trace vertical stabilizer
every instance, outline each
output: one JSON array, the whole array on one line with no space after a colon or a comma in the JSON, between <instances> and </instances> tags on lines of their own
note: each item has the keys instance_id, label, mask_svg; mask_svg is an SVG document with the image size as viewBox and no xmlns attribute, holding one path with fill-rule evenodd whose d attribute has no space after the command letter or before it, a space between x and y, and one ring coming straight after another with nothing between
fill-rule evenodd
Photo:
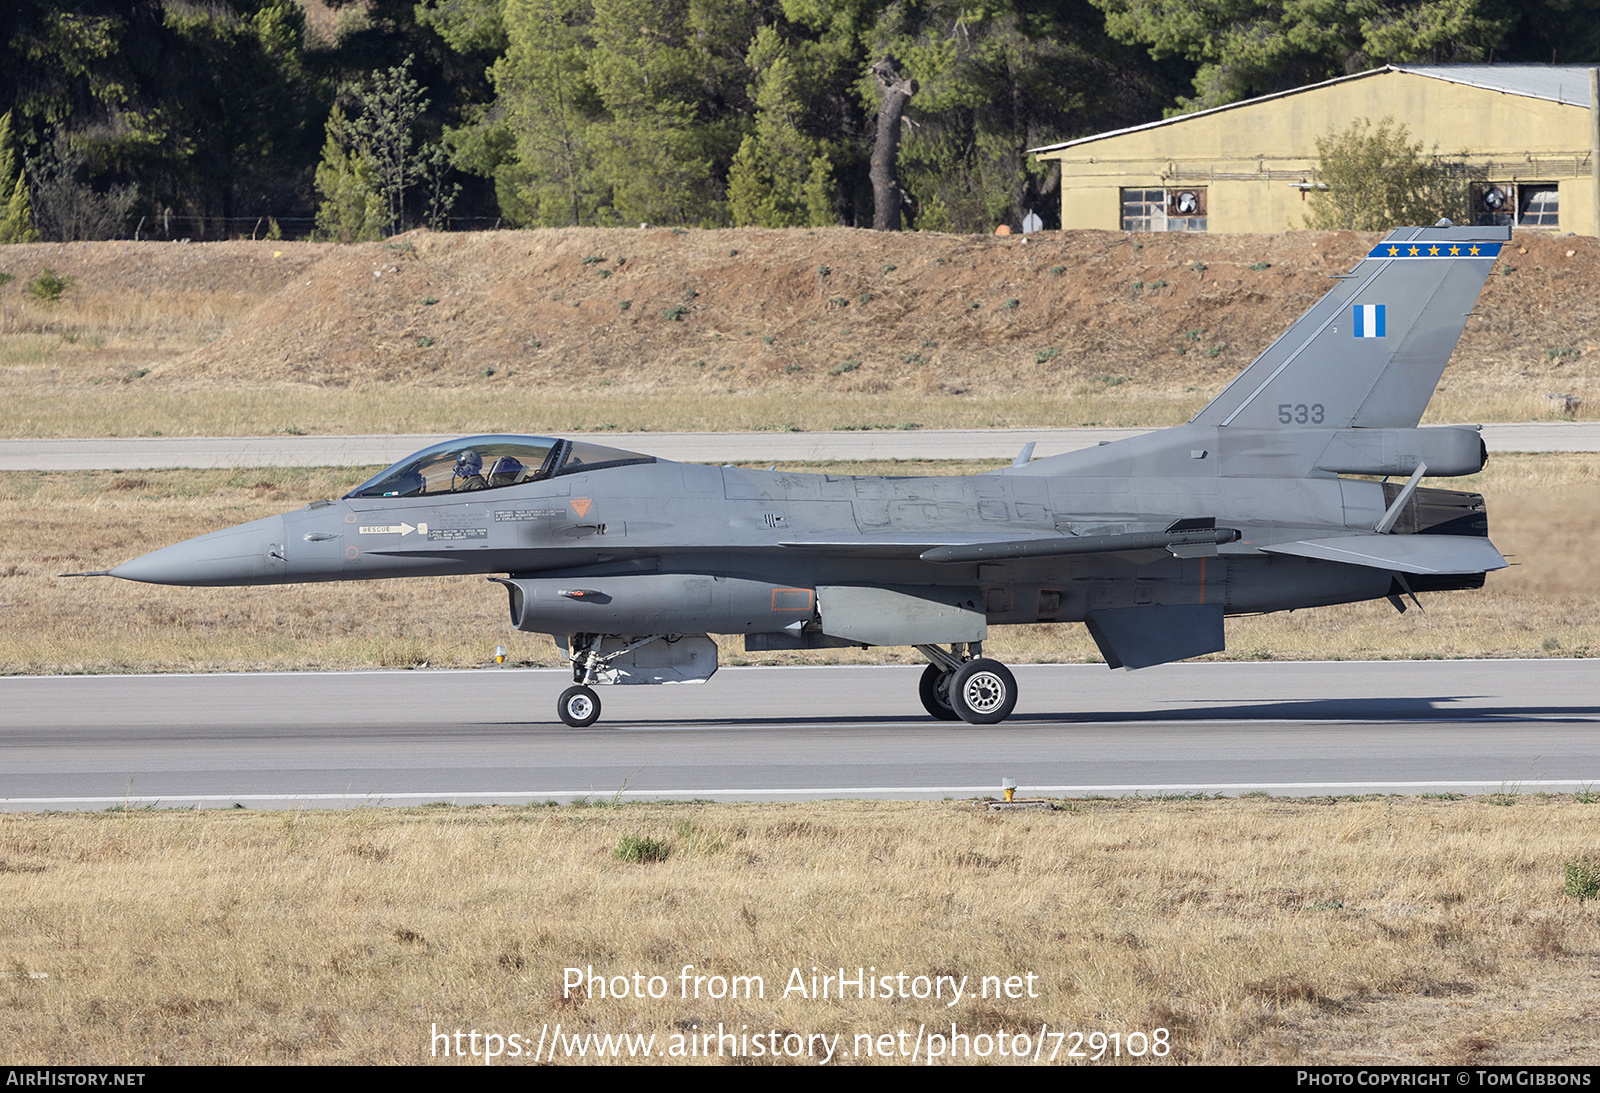
<instances>
[{"instance_id":1,"label":"vertical stabilizer","mask_svg":"<svg viewBox=\"0 0 1600 1093\"><path fill-rule=\"evenodd\" d=\"M1264 429L1309 426L1325 428L1413 428L1418 424L1503 244L1510 239L1510 227L1397 228L1192 420L1193 424Z\"/></svg>"}]
</instances>

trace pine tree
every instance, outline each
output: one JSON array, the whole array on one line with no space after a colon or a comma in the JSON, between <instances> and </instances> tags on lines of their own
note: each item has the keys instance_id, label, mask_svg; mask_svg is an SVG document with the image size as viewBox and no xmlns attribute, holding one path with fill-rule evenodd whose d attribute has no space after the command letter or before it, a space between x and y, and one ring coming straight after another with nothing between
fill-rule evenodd
<instances>
[{"instance_id":1,"label":"pine tree","mask_svg":"<svg viewBox=\"0 0 1600 1093\"><path fill-rule=\"evenodd\" d=\"M610 186L614 215L619 223L695 224L718 223L723 217L721 178L712 170L709 142L716 134L699 117L705 93L701 77L705 58L695 47L695 30L690 24L691 5L680 0L593 0L593 48L588 55L587 73L606 116L591 127L597 167Z\"/></svg>"},{"instance_id":2,"label":"pine tree","mask_svg":"<svg viewBox=\"0 0 1600 1093\"><path fill-rule=\"evenodd\" d=\"M20 150L12 132L12 114L8 112L0 117L0 244L38 241L39 235L34 226Z\"/></svg>"},{"instance_id":3,"label":"pine tree","mask_svg":"<svg viewBox=\"0 0 1600 1093\"><path fill-rule=\"evenodd\" d=\"M373 178L384 207L383 234L396 234L410 227L405 205L407 194L423 182L431 163L438 159L427 147L416 147L414 128L430 104L418 82L409 76L413 58L408 56L401 64L384 72L375 70L368 81L353 91L361 106L361 112L349 120L345 137Z\"/></svg>"},{"instance_id":4,"label":"pine tree","mask_svg":"<svg viewBox=\"0 0 1600 1093\"><path fill-rule=\"evenodd\" d=\"M346 241L370 239L405 231L416 223L407 213L407 196L420 193L427 203L426 222L436 229L444 223L460 188L446 182L450 158L442 143L419 141L415 129L429 105L419 84L409 76L413 58L408 56L399 66L371 73L367 81L346 90L359 106L358 114L349 118L336 106L329 118L322 162L316 171L316 187L324 199L317 216L317 231Z\"/></svg>"},{"instance_id":5,"label":"pine tree","mask_svg":"<svg viewBox=\"0 0 1600 1093\"><path fill-rule=\"evenodd\" d=\"M1179 57L1198 66L1193 82L1196 96L1178 101L1184 111L1219 106L1253 96L1280 91L1390 63L1456 63L1481 61L1504 43L1520 21L1571 28L1578 41L1595 21L1587 11L1576 12L1566 0L1530 0L1520 5L1491 0L1320 0L1287 3L1273 0L1089 0L1106 13L1106 30L1119 41L1147 45L1153 59Z\"/></svg>"},{"instance_id":6,"label":"pine tree","mask_svg":"<svg viewBox=\"0 0 1600 1093\"><path fill-rule=\"evenodd\" d=\"M345 243L376 240L382 237L387 210L375 173L365 157L356 150L346 151L345 142L348 138L349 124L341 110L336 106L329 118L322 160L315 171L315 187L323 199L316 216L316 232L319 237Z\"/></svg>"},{"instance_id":7,"label":"pine tree","mask_svg":"<svg viewBox=\"0 0 1600 1093\"><path fill-rule=\"evenodd\" d=\"M505 7L505 20L509 46L490 72L516 150L515 161L496 169L496 186L502 211L515 223L545 226L574 226L595 223L599 208L609 205L610 191L596 175L590 128L601 112L586 71L587 23L593 12L580 0L520 0Z\"/></svg>"},{"instance_id":8,"label":"pine tree","mask_svg":"<svg viewBox=\"0 0 1600 1093\"><path fill-rule=\"evenodd\" d=\"M898 183L909 194L919 230L991 232L1000 223L1016 228L1047 187L1050 170L1026 154L1026 148L1070 136L1097 113L1114 83L1092 30L1062 20L1052 25L1022 14L1015 5L994 5L982 11L954 0L931 0L922 6L885 15L886 44L901 63L901 75L914 77L918 90L905 109L915 124L904 129L897 165Z\"/></svg>"},{"instance_id":9,"label":"pine tree","mask_svg":"<svg viewBox=\"0 0 1600 1093\"><path fill-rule=\"evenodd\" d=\"M772 27L761 27L746 60L757 81L752 90L756 104L755 133L744 137L728 176L728 206L734 224L768 227L821 226L834 223L827 158L821 154L819 142L806 136L799 127L804 109L789 48Z\"/></svg>"},{"instance_id":10,"label":"pine tree","mask_svg":"<svg viewBox=\"0 0 1600 1093\"><path fill-rule=\"evenodd\" d=\"M808 224L812 226L830 226L839 223L835 201L836 190L832 165L826 153L815 156L811 161L804 193Z\"/></svg>"}]
</instances>

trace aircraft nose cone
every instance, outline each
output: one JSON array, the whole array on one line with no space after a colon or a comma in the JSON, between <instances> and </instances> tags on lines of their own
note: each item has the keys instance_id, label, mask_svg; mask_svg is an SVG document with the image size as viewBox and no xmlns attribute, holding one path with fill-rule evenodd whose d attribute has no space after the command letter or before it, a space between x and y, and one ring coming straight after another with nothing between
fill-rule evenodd
<instances>
[{"instance_id":1,"label":"aircraft nose cone","mask_svg":"<svg viewBox=\"0 0 1600 1093\"><path fill-rule=\"evenodd\" d=\"M256 584L282 580L286 570L284 525L283 516L275 516L193 538L136 558L112 569L110 575L128 580L168 585L219 586Z\"/></svg>"}]
</instances>

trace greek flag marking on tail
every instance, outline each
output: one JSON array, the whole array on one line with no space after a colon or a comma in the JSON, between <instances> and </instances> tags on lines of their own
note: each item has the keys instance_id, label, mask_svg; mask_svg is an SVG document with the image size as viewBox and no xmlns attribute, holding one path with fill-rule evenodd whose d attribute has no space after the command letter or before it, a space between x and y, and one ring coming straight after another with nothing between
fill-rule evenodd
<instances>
[{"instance_id":1,"label":"greek flag marking on tail","mask_svg":"<svg viewBox=\"0 0 1600 1093\"><path fill-rule=\"evenodd\" d=\"M1360 338L1381 338L1385 336L1386 319L1385 315L1386 305L1380 304L1368 304L1354 306L1354 336Z\"/></svg>"}]
</instances>

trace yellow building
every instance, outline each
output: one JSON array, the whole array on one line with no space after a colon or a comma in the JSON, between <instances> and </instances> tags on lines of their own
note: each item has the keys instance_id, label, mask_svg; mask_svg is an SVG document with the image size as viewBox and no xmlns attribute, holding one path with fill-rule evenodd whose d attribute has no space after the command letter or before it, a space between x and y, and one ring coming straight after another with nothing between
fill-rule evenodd
<instances>
[{"instance_id":1,"label":"yellow building","mask_svg":"<svg viewBox=\"0 0 1600 1093\"><path fill-rule=\"evenodd\" d=\"M1596 71L1586 66L1510 65L1391 66L1238 103L1031 150L1041 159L1060 162L1063 227L1139 231L1275 232L1304 227L1307 193L1316 186L1316 138L1346 130L1354 120L1391 117L1429 150L1465 166L1472 184L1475 221L1600 235L1600 108L1591 92Z\"/></svg>"}]
</instances>

